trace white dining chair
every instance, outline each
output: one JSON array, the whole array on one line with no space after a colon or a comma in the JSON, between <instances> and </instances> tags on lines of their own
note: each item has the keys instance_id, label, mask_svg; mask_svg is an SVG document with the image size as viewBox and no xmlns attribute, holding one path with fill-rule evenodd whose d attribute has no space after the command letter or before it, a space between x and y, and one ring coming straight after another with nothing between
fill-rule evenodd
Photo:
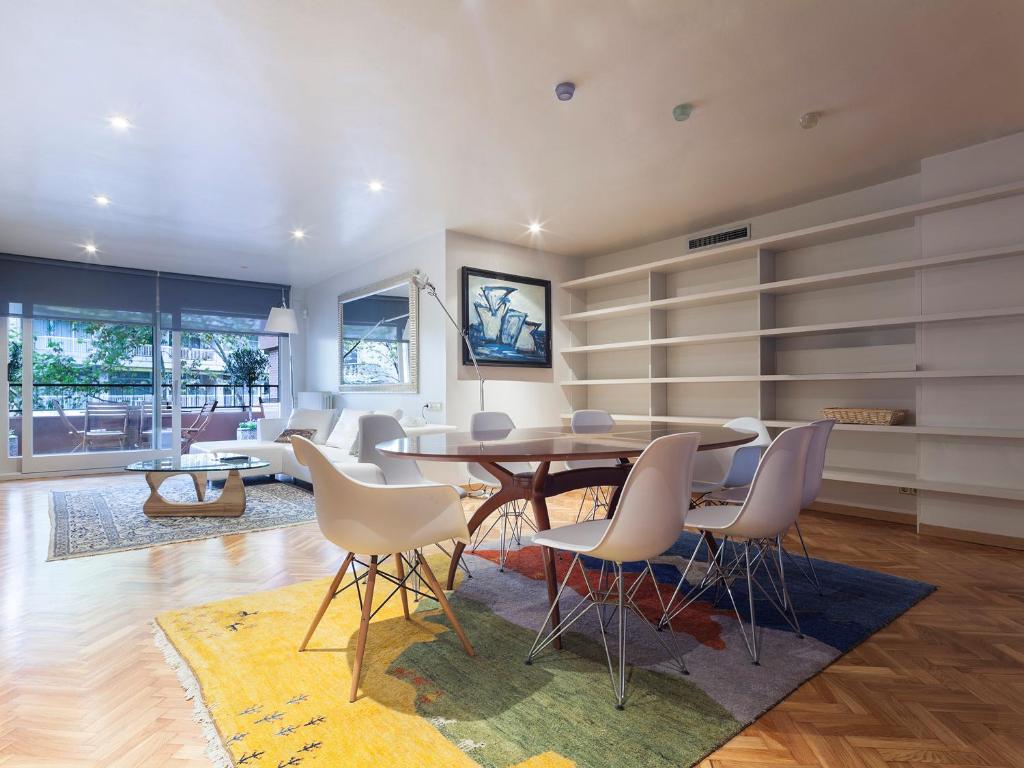
<instances>
[{"instance_id":1,"label":"white dining chair","mask_svg":"<svg viewBox=\"0 0 1024 768\"><path fill-rule=\"evenodd\" d=\"M365 484L345 475L313 442L294 435L291 440L297 459L311 470L317 523L326 538L348 552L330 585L299 648L300 653L305 649L333 599L348 588L361 582L364 576L356 572L357 565L367 568L364 588L360 595L361 615L353 664L350 703L356 700L370 617L374 614L373 597L378 577L397 586L376 609L384 605L396 592L400 594L405 618L410 619L407 592L413 589L408 583L411 574L419 574L428 585L447 617L468 655L475 655L471 644L454 614L440 585L422 552L423 547L451 539L468 543L469 535L466 520L458 494L448 485L385 486ZM379 568L389 557L394 560L395 576ZM354 579L344 587L339 587L350 566Z\"/></svg>"},{"instance_id":2,"label":"white dining chair","mask_svg":"<svg viewBox=\"0 0 1024 768\"><path fill-rule=\"evenodd\" d=\"M475 552L497 526L499 531L499 571L503 572L510 544L521 545L524 525L536 531L535 523L527 516L528 500L508 502L498 509L491 524L486 529L482 523L469 551ZM470 431L473 438L482 440L493 439L499 436L503 437L516 427L508 413L497 411L480 411L471 416ZM471 477L486 486L490 494L500 487L500 481L479 464L470 463L467 468ZM512 474L533 473L535 468L532 464L525 462L502 462L502 466Z\"/></svg>"},{"instance_id":3,"label":"white dining chair","mask_svg":"<svg viewBox=\"0 0 1024 768\"><path fill-rule=\"evenodd\" d=\"M592 609L597 609L599 627L611 677L617 709L624 708L626 689L626 613L628 609L649 627L682 673L686 674L685 664L636 604L634 597L648 576L655 591L659 587L649 560L667 550L680 534L688 510L694 460L700 441L700 433L681 433L661 437L652 442L636 461L621 491L614 517L601 520L591 520L543 531L533 536L533 544L571 553L573 557L556 596L529 652L526 663L531 664L538 654ZM587 593L576 606L562 615L558 625L547 631L555 606L565 591L574 569L580 570ZM605 628L617 616L617 667L613 665ZM595 584L580 560L583 555L603 561ZM642 562L644 567L635 581L627 587L623 563ZM605 577L609 564L612 572L609 584L605 588Z\"/></svg>"},{"instance_id":4,"label":"white dining chair","mask_svg":"<svg viewBox=\"0 0 1024 768\"><path fill-rule=\"evenodd\" d=\"M808 450L816 429L809 425L784 430L768 447L756 470L749 491L742 505L699 507L691 511L685 525L699 530L706 536L696 545L659 625L670 626L671 620L712 588L724 588L735 612L741 633L754 664L760 664L760 649L758 643L755 590L781 614L798 636L802 635L777 552L778 542L798 518L804 491L804 479ZM708 569L699 583L684 594L689 571L702 545L709 550ZM745 578L750 626L747 631L732 588L737 578ZM714 535L722 538L719 543L712 544Z\"/></svg>"},{"instance_id":5,"label":"white dining chair","mask_svg":"<svg viewBox=\"0 0 1024 768\"><path fill-rule=\"evenodd\" d=\"M826 459L828 441L835 422L831 420L824 419L813 422L809 425L815 429L808 449L803 492L801 503L801 510L806 508L815 501L821 489ZM822 591L821 583L812 561L798 519L793 522L801 545L808 570L804 571L797 561L793 560L798 569L805 578L814 585L820 595Z\"/></svg>"},{"instance_id":6,"label":"white dining chair","mask_svg":"<svg viewBox=\"0 0 1024 768\"><path fill-rule=\"evenodd\" d=\"M595 409L583 409L572 412L570 426L574 433L585 434L606 432L615 426L615 421L607 411ZM610 498L607 487L595 486L584 489L575 521L594 519L600 509L608 509ZM614 467L620 465L617 459L578 459L565 461L566 469L577 469L597 467ZM585 518L583 512L587 508Z\"/></svg>"},{"instance_id":7,"label":"white dining chair","mask_svg":"<svg viewBox=\"0 0 1024 768\"><path fill-rule=\"evenodd\" d=\"M814 434L808 450L803 497L801 504L801 511L814 502L820 492L825 464L828 441L835 421L824 419L813 422L808 426L814 427ZM802 576L812 584L821 595L821 583L808 550L798 517L793 526L797 533L803 553L806 569L784 549L781 540L779 544L780 553L793 563ZM749 490L749 486L726 489L709 493L704 497L707 502L723 504L742 504Z\"/></svg>"},{"instance_id":8,"label":"white dining chair","mask_svg":"<svg viewBox=\"0 0 1024 768\"><path fill-rule=\"evenodd\" d=\"M414 459L389 456L378 450L377 445L387 441L406 438L407 434L397 419L392 414L365 414L359 417L358 459L360 464L374 464L381 470L387 485L426 486L442 485L423 476L418 464ZM458 494L460 499L465 498L467 494L464 488L454 485L448 485ZM461 556L459 566L468 576L471 576L470 569ZM451 554L445 547L437 545L449 558Z\"/></svg>"},{"instance_id":9,"label":"white dining chair","mask_svg":"<svg viewBox=\"0 0 1024 768\"><path fill-rule=\"evenodd\" d=\"M743 445L701 452L698 456L694 470L693 492L699 497L696 503L699 504L715 493L749 486L757 468L763 451L772 441L767 429L759 419L752 417L741 417L725 422L723 427L757 433L757 438Z\"/></svg>"}]
</instances>

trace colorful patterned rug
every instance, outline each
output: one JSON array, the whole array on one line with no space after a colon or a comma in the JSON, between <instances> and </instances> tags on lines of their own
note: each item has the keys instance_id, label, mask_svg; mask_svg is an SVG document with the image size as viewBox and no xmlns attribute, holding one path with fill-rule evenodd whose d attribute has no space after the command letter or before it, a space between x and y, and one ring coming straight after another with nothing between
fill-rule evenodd
<instances>
[{"instance_id":1,"label":"colorful patterned rug","mask_svg":"<svg viewBox=\"0 0 1024 768\"><path fill-rule=\"evenodd\" d=\"M52 492L50 510L51 529L48 560L59 560L145 548L166 544L295 525L315 521L315 514L312 493L295 484L258 479L246 480L246 509L241 517L177 517L149 518L142 511L143 503L150 494L147 486L114 480L108 488ZM161 487L161 494L171 501L196 501L195 492L189 476L169 478ZM216 485L205 495L208 500L216 499L221 490Z\"/></svg>"},{"instance_id":2,"label":"colorful patterned rug","mask_svg":"<svg viewBox=\"0 0 1024 768\"><path fill-rule=\"evenodd\" d=\"M635 620L626 627L632 669L625 711L615 711L595 613L580 621L561 652L549 650L528 667L523 662L547 606L539 549L531 546L511 552L504 573L497 572L497 552L480 550L468 559L473 576L459 581L450 601L478 653L468 658L433 600L420 600L411 622L404 621L397 598L380 610L370 627L360 698L351 705L347 699L358 618L357 595L350 589L336 599L304 654L296 651L326 587L326 579L159 615L155 636L195 703L198 720L205 725L217 766L379 766L421 768L428 766L558 767L681 766L694 764L835 659L892 621L933 590L930 585L823 561L815 561L826 593L822 597L794 573L792 589L806 638L799 639L763 609L762 666L752 666L732 612L703 602L674 620L675 634L663 633L684 656L691 675L678 676L652 634ZM637 601L656 619L658 599L650 583L643 585ZM673 567L657 566L659 587L667 597L678 577ZM682 552L693 544L687 535L677 545ZM563 596L565 610L577 597L567 594ZM440 555L434 571L445 568Z\"/></svg>"}]
</instances>

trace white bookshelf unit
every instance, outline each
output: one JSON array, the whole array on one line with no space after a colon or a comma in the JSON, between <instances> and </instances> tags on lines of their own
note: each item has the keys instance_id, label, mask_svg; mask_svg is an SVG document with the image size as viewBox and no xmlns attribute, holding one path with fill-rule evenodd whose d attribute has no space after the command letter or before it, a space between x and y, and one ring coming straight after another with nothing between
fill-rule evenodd
<instances>
[{"instance_id":1,"label":"white bookshelf unit","mask_svg":"<svg viewBox=\"0 0 1024 768\"><path fill-rule=\"evenodd\" d=\"M1024 181L945 196L782 233L619 268L564 282L570 312L561 316L573 339L563 352L572 376L561 383L573 408L602 408L621 421L719 424L736 416L757 415L775 431L819 418L823 406L901 408L908 411L907 423L895 426L838 425L830 445L824 499L861 507L918 514L918 494L953 494L996 502L1024 502L1024 473L992 479L966 461L964 472L945 471L954 456L1007 450L1024 463L1024 344L1002 345L995 342L1024 330L1024 227L1002 227L996 242L969 236L937 245L927 230L964 216L979 223L1010 208L1024 214ZM955 409L956 398L987 398L986 404ZM1017 284L1015 290L998 288L1007 281Z\"/></svg>"}]
</instances>

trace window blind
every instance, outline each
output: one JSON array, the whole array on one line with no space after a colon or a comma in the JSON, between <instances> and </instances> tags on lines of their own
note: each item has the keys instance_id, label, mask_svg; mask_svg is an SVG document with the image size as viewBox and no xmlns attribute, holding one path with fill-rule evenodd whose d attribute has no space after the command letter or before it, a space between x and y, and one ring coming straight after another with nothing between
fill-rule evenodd
<instances>
[{"instance_id":1,"label":"window blind","mask_svg":"<svg viewBox=\"0 0 1024 768\"><path fill-rule=\"evenodd\" d=\"M290 286L105 266L0 253L0 316L57 318L151 324L159 319L162 330L262 332L270 309L289 297Z\"/></svg>"}]
</instances>

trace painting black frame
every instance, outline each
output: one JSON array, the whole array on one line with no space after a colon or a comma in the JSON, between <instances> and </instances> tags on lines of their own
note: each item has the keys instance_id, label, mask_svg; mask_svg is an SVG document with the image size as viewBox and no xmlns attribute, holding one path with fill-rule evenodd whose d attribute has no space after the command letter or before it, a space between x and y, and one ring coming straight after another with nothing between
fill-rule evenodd
<instances>
[{"instance_id":1,"label":"painting black frame","mask_svg":"<svg viewBox=\"0 0 1024 768\"><path fill-rule=\"evenodd\" d=\"M469 282L470 276L538 286L544 289L545 303L544 311L545 343L543 362L524 362L510 361L504 362L478 359L478 365L484 366L522 368L552 368L552 333L551 281L547 280L504 273L465 266L461 268L461 320L462 328L468 331L470 324L470 311ZM463 365L473 365L466 343L461 343Z\"/></svg>"}]
</instances>

